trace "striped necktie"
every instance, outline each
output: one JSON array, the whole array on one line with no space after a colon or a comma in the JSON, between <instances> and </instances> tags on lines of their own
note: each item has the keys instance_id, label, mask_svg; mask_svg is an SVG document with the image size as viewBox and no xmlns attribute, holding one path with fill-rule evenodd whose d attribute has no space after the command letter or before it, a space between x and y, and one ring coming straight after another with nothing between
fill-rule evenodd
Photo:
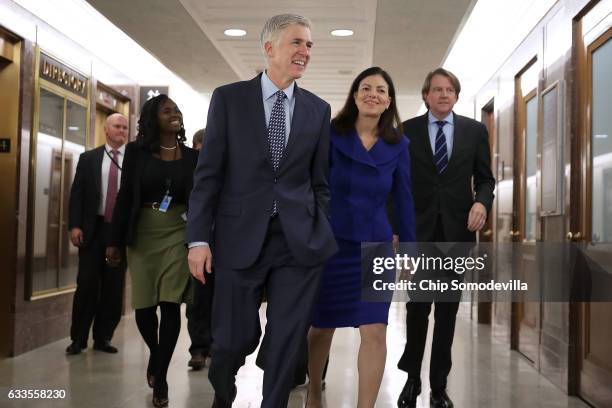
<instances>
[{"instance_id":1,"label":"striped necktie","mask_svg":"<svg viewBox=\"0 0 612 408\"><path fill-rule=\"evenodd\" d=\"M287 94L280 90L276 92L276 97L277 97L272 109L268 127L268 137L271 161L274 171L277 171L282 157L285 146L286 121L284 103ZM278 212L277 203L274 199L271 216L275 216Z\"/></svg>"},{"instance_id":2,"label":"striped necktie","mask_svg":"<svg viewBox=\"0 0 612 408\"><path fill-rule=\"evenodd\" d=\"M435 140L435 151L434 158L439 175L442 174L446 169L448 165L448 156L446 138L443 129L444 125L448 122L444 121L438 121L434 122L438 125L438 129Z\"/></svg>"}]
</instances>

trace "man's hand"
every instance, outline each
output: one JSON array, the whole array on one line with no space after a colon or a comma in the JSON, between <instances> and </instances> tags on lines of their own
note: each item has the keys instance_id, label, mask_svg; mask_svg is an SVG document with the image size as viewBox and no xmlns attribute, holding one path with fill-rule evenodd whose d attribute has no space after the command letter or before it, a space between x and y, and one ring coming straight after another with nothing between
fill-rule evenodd
<instances>
[{"instance_id":1,"label":"man's hand","mask_svg":"<svg viewBox=\"0 0 612 408\"><path fill-rule=\"evenodd\" d=\"M467 226L469 231L473 232L481 230L484 226L486 221L487 215L487 211L484 205L479 202L475 202L472 207L469 214L468 220L468 224Z\"/></svg>"},{"instance_id":2,"label":"man's hand","mask_svg":"<svg viewBox=\"0 0 612 408\"><path fill-rule=\"evenodd\" d=\"M83 244L84 240L83 235L83 231L79 228L75 227L70 230L70 239L72 243L75 247L79 247Z\"/></svg>"},{"instance_id":3,"label":"man's hand","mask_svg":"<svg viewBox=\"0 0 612 408\"><path fill-rule=\"evenodd\" d=\"M114 267L118 266L121 260L121 255L118 247L107 247L106 250L106 261L109 266Z\"/></svg>"},{"instance_id":4,"label":"man's hand","mask_svg":"<svg viewBox=\"0 0 612 408\"><path fill-rule=\"evenodd\" d=\"M204 269L208 274L212 273L212 254L209 245L203 245L190 248L188 254L188 261L190 272L193 276L204 284L206 283L205 275L204 274Z\"/></svg>"}]
</instances>

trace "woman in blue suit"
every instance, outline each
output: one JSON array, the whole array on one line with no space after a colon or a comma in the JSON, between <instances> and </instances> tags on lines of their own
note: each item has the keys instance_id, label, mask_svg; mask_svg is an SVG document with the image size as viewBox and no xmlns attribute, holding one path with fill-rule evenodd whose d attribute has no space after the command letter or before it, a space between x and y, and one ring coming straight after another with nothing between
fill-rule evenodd
<instances>
[{"instance_id":1,"label":"woman in blue suit","mask_svg":"<svg viewBox=\"0 0 612 408\"><path fill-rule=\"evenodd\" d=\"M330 176L331 206L331 225L340 249L328 262L322 277L319 299L315 307L312 326L308 335L310 380L307 407L322 407L322 374L336 327L358 327L361 338L358 360L359 381L358 408L374 407L384 370L386 354L386 332L390 299L376 302L362 301L363 278L361 242L392 242L392 231L386 212L386 201L391 194L397 213L400 241L415 241L415 216L411 189L410 162L407 138L403 137L395 100L395 90L390 76L379 67L373 67L361 72L353 82L345 105L331 123Z\"/></svg>"}]
</instances>

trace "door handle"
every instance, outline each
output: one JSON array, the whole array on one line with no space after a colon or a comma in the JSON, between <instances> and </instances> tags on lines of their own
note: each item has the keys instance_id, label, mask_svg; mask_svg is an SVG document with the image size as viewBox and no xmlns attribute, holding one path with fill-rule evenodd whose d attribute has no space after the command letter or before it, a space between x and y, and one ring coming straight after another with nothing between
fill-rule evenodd
<instances>
[{"instance_id":1,"label":"door handle","mask_svg":"<svg viewBox=\"0 0 612 408\"><path fill-rule=\"evenodd\" d=\"M574 233L570 232L568 232L566 236L567 240L570 241L574 242L579 241L583 238L581 233L579 232Z\"/></svg>"}]
</instances>

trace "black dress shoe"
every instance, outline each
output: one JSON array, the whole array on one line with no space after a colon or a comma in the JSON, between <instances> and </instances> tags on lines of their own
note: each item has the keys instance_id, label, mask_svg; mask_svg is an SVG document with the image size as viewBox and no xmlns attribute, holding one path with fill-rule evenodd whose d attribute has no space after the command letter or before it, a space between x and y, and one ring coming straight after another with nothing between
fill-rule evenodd
<instances>
[{"instance_id":1,"label":"black dress shoe","mask_svg":"<svg viewBox=\"0 0 612 408\"><path fill-rule=\"evenodd\" d=\"M117 353L118 351L119 350L115 347L111 345L110 341L106 340L107 341L99 342L94 342L93 349L95 350L102 351L108 353Z\"/></svg>"},{"instance_id":2,"label":"black dress shoe","mask_svg":"<svg viewBox=\"0 0 612 408\"><path fill-rule=\"evenodd\" d=\"M194 371L198 371L205 367L206 367L206 356L200 353L194 353L188 363L188 367L191 367Z\"/></svg>"},{"instance_id":3,"label":"black dress shoe","mask_svg":"<svg viewBox=\"0 0 612 408\"><path fill-rule=\"evenodd\" d=\"M232 404L235 399L237 394L237 390L235 386L234 385L233 394L230 402L224 400L219 397L217 393L215 393L213 403L211 407L212 408L231 408Z\"/></svg>"},{"instance_id":4,"label":"black dress shoe","mask_svg":"<svg viewBox=\"0 0 612 408\"><path fill-rule=\"evenodd\" d=\"M430 408L453 408L454 406L453 402L449 397L445 390L438 392L432 392L430 398Z\"/></svg>"},{"instance_id":5,"label":"black dress shoe","mask_svg":"<svg viewBox=\"0 0 612 408\"><path fill-rule=\"evenodd\" d=\"M82 347L78 344L76 342L72 342L65 350L67 355L76 355L81 353L82 349Z\"/></svg>"},{"instance_id":6,"label":"black dress shoe","mask_svg":"<svg viewBox=\"0 0 612 408\"><path fill-rule=\"evenodd\" d=\"M397 403L397 408L416 408L416 403L417 397L421 391L421 384L420 379L408 378L399 396Z\"/></svg>"}]
</instances>

